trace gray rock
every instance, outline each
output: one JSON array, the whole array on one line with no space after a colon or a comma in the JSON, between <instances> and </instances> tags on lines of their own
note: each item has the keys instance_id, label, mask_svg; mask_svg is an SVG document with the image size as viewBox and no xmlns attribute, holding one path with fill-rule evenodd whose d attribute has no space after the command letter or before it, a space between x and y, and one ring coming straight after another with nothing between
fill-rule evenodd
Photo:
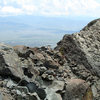
<instances>
[{"instance_id":1,"label":"gray rock","mask_svg":"<svg viewBox=\"0 0 100 100\"><path fill-rule=\"evenodd\" d=\"M63 91L65 83L63 82L65 81L56 81L56 80L52 83L53 84L48 87L51 88L56 92L59 91Z\"/></svg>"},{"instance_id":2,"label":"gray rock","mask_svg":"<svg viewBox=\"0 0 100 100\"><path fill-rule=\"evenodd\" d=\"M16 90L20 91L22 93L28 94L28 90L27 87L23 86L16 86L15 89Z\"/></svg>"},{"instance_id":3,"label":"gray rock","mask_svg":"<svg viewBox=\"0 0 100 100\"><path fill-rule=\"evenodd\" d=\"M23 94L18 90L16 90L16 94L19 95Z\"/></svg>"},{"instance_id":4,"label":"gray rock","mask_svg":"<svg viewBox=\"0 0 100 100\"><path fill-rule=\"evenodd\" d=\"M46 93L44 89L42 88L38 88L36 91L36 92L40 98L42 100L44 100L46 97Z\"/></svg>"},{"instance_id":5,"label":"gray rock","mask_svg":"<svg viewBox=\"0 0 100 100\"><path fill-rule=\"evenodd\" d=\"M30 93L32 93L36 92L38 87L35 83L31 82L27 84L27 87Z\"/></svg>"},{"instance_id":6,"label":"gray rock","mask_svg":"<svg viewBox=\"0 0 100 100\"><path fill-rule=\"evenodd\" d=\"M41 75L48 69L45 67L40 67L39 71Z\"/></svg>"},{"instance_id":7,"label":"gray rock","mask_svg":"<svg viewBox=\"0 0 100 100\"><path fill-rule=\"evenodd\" d=\"M41 100L37 94L38 93L33 93L29 95L29 99L27 100Z\"/></svg>"},{"instance_id":8,"label":"gray rock","mask_svg":"<svg viewBox=\"0 0 100 100\"><path fill-rule=\"evenodd\" d=\"M94 85L90 88L92 88L93 96L96 97L97 97L97 93L98 95L96 87Z\"/></svg>"},{"instance_id":9,"label":"gray rock","mask_svg":"<svg viewBox=\"0 0 100 100\"><path fill-rule=\"evenodd\" d=\"M52 60L48 60L46 59L44 63L44 66L47 68L58 69L59 64ZM50 57L50 59L51 59L51 58Z\"/></svg>"},{"instance_id":10,"label":"gray rock","mask_svg":"<svg viewBox=\"0 0 100 100\"><path fill-rule=\"evenodd\" d=\"M16 84L10 79L9 79L6 86L8 86L6 87L12 89L14 87L18 85Z\"/></svg>"},{"instance_id":11,"label":"gray rock","mask_svg":"<svg viewBox=\"0 0 100 100\"><path fill-rule=\"evenodd\" d=\"M68 65L71 69L72 73L77 77L87 81L91 84L96 84L96 87L97 86L100 86L100 85L97 85L96 82L97 81L98 83L98 80L93 78L98 77L100 78L100 18L98 19L97 19L93 21L92 21L85 27L79 32L78 33L67 35L67 33L59 43L58 41L57 48L56 46L55 50L59 50L60 52L64 57L68 63ZM100 89L100 87L97 92L97 93L98 97L95 98L98 100L99 100L100 95L99 96L98 94L100 94ZM93 87L94 92L96 89L94 89L95 86L94 85ZM96 96L96 94L93 95Z\"/></svg>"},{"instance_id":12,"label":"gray rock","mask_svg":"<svg viewBox=\"0 0 100 100\"><path fill-rule=\"evenodd\" d=\"M34 52L28 47L21 45L17 46L15 46L13 47L16 52L20 58L21 57L27 59L29 57L31 56L29 55L34 55Z\"/></svg>"},{"instance_id":13,"label":"gray rock","mask_svg":"<svg viewBox=\"0 0 100 100\"><path fill-rule=\"evenodd\" d=\"M100 75L100 67L99 69L100 62L99 64L100 60L100 19L96 19L98 20L95 20L91 22L84 28L78 33L70 35L65 35L61 41L59 42L57 47L55 48L57 49L64 55L67 60L68 60L68 61L70 65L72 61L73 62L78 66L82 66L82 65L86 68L91 71L91 73L97 76L100 76L99 73Z\"/></svg>"},{"instance_id":14,"label":"gray rock","mask_svg":"<svg viewBox=\"0 0 100 100\"><path fill-rule=\"evenodd\" d=\"M4 77L7 76L5 77L10 77L16 80L17 81L18 81L22 78L23 74L23 70L22 72L20 61L18 56L15 52L12 47L2 44L0 44L0 60L1 58L0 63L0 67L1 65L0 70L0 75Z\"/></svg>"},{"instance_id":15,"label":"gray rock","mask_svg":"<svg viewBox=\"0 0 100 100\"><path fill-rule=\"evenodd\" d=\"M50 75L55 75L55 74L54 70L48 70L44 72L47 74Z\"/></svg>"},{"instance_id":16,"label":"gray rock","mask_svg":"<svg viewBox=\"0 0 100 100\"><path fill-rule=\"evenodd\" d=\"M38 96L38 95L31 94L25 95L21 95L23 94L19 95L17 94L15 98L15 99L20 100L40 100Z\"/></svg>"},{"instance_id":17,"label":"gray rock","mask_svg":"<svg viewBox=\"0 0 100 100\"><path fill-rule=\"evenodd\" d=\"M62 99L61 95L54 92L53 89L47 88L46 87L46 91L45 89L47 95L45 100L62 100Z\"/></svg>"},{"instance_id":18,"label":"gray rock","mask_svg":"<svg viewBox=\"0 0 100 100\"><path fill-rule=\"evenodd\" d=\"M3 100L1 91L0 94L0 100Z\"/></svg>"},{"instance_id":19,"label":"gray rock","mask_svg":"<svg viewBox=\"0 0 100 100\"><path fill-rule=\"evenodd\" d=\"M53 81L54 80L54 76L53 75L43 74L42 75L43 80L49 81Z\"/></svg>"}]
</instances>

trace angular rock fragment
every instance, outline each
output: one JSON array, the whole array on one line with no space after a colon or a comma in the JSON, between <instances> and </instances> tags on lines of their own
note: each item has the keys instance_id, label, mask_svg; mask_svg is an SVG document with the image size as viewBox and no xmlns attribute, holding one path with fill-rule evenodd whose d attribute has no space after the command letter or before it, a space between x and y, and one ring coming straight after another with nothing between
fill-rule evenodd
<instances>
[{"instance_id":1,"label":"angular rock fragment","mask_svg":"<svg viewBox=\"0 0 100 100\"><path fill-rule=\"evenodd\" d=\"M23 70L22 72L20 61L18 56L15 52L12 47L2 44L0 44L0 60L1 58L0 63L0 75L4 77L10 77L15 80L18 81L22 78L23 74Z\"/></svg>"}]
</instances>

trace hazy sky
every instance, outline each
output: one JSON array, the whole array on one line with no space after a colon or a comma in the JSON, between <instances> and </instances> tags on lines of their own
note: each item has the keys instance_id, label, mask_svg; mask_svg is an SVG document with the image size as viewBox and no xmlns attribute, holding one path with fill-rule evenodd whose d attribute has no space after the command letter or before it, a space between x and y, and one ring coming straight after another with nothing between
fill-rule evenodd
<instances>
[{"instance_id":1,"label":"hazy sky","mask_svg":"<svg viewBox=\"0 0 100 100\"><path fill-rule=\"evenodd\" d=\"M37 15L42 16L79 16L92 17L90 16L95 17L100 17L100 0L0 0L0 16L7 16L24 15L34 15L39 16Z\"/></svg>"}]
</instances>

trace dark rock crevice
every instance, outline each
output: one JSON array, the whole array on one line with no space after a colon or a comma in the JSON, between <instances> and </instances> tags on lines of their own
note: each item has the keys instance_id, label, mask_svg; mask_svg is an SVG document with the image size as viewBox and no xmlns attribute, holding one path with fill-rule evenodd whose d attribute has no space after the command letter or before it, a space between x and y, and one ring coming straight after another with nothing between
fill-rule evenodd
<instances>
[{"instance_id":1,"label":"dark rock crevice","mask_svg":"<svg viewBox=\"0 0 100 100\"><path fill-rule=\"evenodd\" d=\"M30 78L34 77L33 76L33 75L28 68L23 68L24 74L25 75L29 77Z\"/></svg>"}]
</instances>

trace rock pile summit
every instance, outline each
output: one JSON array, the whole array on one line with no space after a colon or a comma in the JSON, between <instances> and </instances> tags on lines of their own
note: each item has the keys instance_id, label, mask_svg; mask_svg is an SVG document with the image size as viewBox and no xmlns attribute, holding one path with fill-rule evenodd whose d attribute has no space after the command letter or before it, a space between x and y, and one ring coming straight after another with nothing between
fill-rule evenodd
<instances>
[{"instance_id":1,"label":"rock pile summit","mask_svg":"<svg viewBox=\"0 0 100 100\"><path fill-rule=\"evenodd\" d=\"M48 46L44 46L39 48L37 47L31 48L33 47L21 46L13 46L15 47L10 46L0 43L0 100L100 100L100 19L97 19L91 22L78 33L70 34L65 35L61 41L57 43L56 49L52 49Z\"/></svg>"}]
</instances>

